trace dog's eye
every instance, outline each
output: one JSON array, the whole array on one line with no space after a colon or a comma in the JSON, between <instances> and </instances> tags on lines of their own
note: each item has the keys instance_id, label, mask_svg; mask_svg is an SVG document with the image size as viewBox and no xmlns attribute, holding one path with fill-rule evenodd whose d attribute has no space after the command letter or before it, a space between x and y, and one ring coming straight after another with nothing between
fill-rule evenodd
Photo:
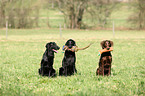
<instances>
[{"instance_id":1,"label":"dog's eye","mask_svg":"<svg viewBox=\"0 0 145 96\"><path fill-rule=\"evenodd\" d=\"M72 44L72 41L69 41L69 44Z\"/></svg>"}]
</instances>

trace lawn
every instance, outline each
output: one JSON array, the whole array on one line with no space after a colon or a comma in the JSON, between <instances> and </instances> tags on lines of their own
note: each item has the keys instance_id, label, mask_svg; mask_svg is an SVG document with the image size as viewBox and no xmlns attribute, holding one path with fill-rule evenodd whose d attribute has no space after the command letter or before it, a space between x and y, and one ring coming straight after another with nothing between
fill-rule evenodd
<instances>
[{"instance_id":1,"label":"lawn","mask_svg":"<svg viewBox=\"0 0 145 96\"><path fill-rule=\"evenodd\" d=\"M135 96L144 96L145 94L145 49L144 51L145 43L145 31L115 31L114 37L112 31L92 30L74 30L62 29L62 36L60 38L59 29L43 29L8 29L8 35L7 40L5 34L5 29L0 29L0 96L20 96L18 95L25 96L58 96ZM79 47L83 47L87 45L92 42L95 42L91 47L85 50L80 51L76 53L77 60L76 62L76 66L78 73L72 76L64 77L57 76L56 78L43 77L38 74L38 70L40 67L40 63L43 53L45 50L45 45L47 42L54 41L62 48L68 38L74 39ZM96 76L96 69L98 66L99 59L98 52L101 49L100 42L106 39L112 40L114 43L114 50L112 53L113 57L112 68L112 72L111 76L105 77L100 76ZM55 70L58 75L58 70L61 65L62 60L63 56L62 50L60 48L59 53L55 54L54 65Z\"/></svg>"}]
</instances>

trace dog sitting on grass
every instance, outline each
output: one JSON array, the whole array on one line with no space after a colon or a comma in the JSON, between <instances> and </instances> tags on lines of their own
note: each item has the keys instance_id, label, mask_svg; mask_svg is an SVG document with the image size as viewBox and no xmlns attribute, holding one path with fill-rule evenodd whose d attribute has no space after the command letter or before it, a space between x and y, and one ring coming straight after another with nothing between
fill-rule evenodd
<instances>
[{"instance_id":1,"label":"dog sitting on grass","mask_svg":"<svg viewBox=\"0 0 145 96\"><path fill-rule=\"evenodd\" d=\"M75 46L76 46L76 44L74 40L70 39L66 42L65 46L67 47L65 50L64 57L62 62L62 66L63 67L59 68L59 75L62 76L62 75L66 76L70 75L68 76L75 74L73 73L77 73L77 71L75 67L76 57L75 52L76 51L71 49Z\"/></svg>"},{"instance_id":2,"label":"dog sitting on grass","mask_svg":"<svg viewBox=\"0 0 145 96\"><path fill-rule=\"evenodd\" d=\"M63 67L59 68L59 75L62 76L70 76L74 74L75 73L77 73L76 66L75 68L76 57L75 52L77 52L79 50L84 50L88 48L92 43L87 46L82 48L78 48L75 41L71 39L67 40L67 42L65 44L64 48L62 49L66 52L64 52L64 57L62 61L62 66Z\"/></svg>"},{"instance_id":3,"label":"dog sitting on grass","mask_svg":"<svg viewBox=\"0 0 145 96\"><path fill-rule=\"evenodd\" d=\"M108 52L103 52L100 57L99 64L99 68L97 68L96 73L96 75L100 75L104 76L107 75L107 76L111 75L111 68L112 58L111 51L106 51ZM113 41L107 40L105 40L101 42L102 49L104 49L108 50L112 49L113 45Z\"/></svg>"},{"instance_id":4,"label":"dog sitting on grass","mask_svg":"<svg viewBox=\"0 0 145 96\"><path fill-rule=\"evenodd\" d=\"M58 49L59 51L60 47L58 46L57 45L55 42L49 42L51 43L47 43L46 46L46 50L43 55L41 62L41 68L38 70L40 75L45 76L53 77L56 76L55 69L53 68L54 54L55 52L56 54Z\"/></svg>"}]
</instances>

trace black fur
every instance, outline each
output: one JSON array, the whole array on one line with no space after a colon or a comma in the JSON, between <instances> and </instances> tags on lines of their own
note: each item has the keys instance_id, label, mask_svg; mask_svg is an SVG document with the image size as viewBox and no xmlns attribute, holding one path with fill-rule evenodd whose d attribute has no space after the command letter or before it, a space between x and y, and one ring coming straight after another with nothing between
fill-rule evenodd
<instances>
[{"instance_id":1,"label":"black fur","mask_svg":"<svg viewBox=\"0 0 145 96\"><path fill-rule=\"evenodd\" d=\"M56 76L55 71L55 69L53 67L54 55L55 51L53 50L58 50L61 48L58 46L57 45L55 42L49 42L51 43L47 43L46 46L46 50L43 55L41 62L41 68L39 70L39 74L43 76L47 76L52 77Z\"/></svg>"},{"instance_id":2,"label":"black fur","mask_svg":"<svg viewBox=\"0 0 145 96\"><path fill-rule=\"evenodd\" d=\"M59 68L59 75L62 76L62 75L67 76L74 75L72 74L77 73L77 71L75 67L76 58L75 53L75 52L69 50L65 50L64 57L62 62L62 66L63 67ZM73 46L76 46L76 44L74 40L70 39L66 42L65 46L69 46L67 47L71 49Z\"/></svg>"}]
</instances>

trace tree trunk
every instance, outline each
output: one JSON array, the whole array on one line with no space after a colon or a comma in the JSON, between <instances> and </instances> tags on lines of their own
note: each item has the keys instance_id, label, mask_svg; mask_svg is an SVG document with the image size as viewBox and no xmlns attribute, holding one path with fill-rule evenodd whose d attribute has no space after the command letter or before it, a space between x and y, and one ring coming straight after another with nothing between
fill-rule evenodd
<instances>
[{"instance_id":1,"label":"tree trunk","mask_svg":"<svg viewBox=\"0 0 145 96\"><path fill-rule=\"evenodd\" d=\"M69 15L70 23L70 28L72 29L76 29L74 28L79 29L81 28L82 21L84 10L84 8L80 8L78 9L78 13L76 13L75 14L74 9L72 6L70 9L70 17Z\"/></svg>"},{"instance_id":2,"label":"tree trunk","mask_svg":"<svg viewBox=\"0 0 145 96\"><path fill-rule=\"evenodd\" d=\"M84 10L85 9L81 8L79 9L79 13L77 17L76 28L80 29L81 27L83 16Z\"/></svg>"},{"instance_id":3,"label":"tree trunk","mask_svg":"<svg viewBox=\"0 0 145 96\"><path fill-rule=\"evenodd\" d=\"M0 12L0 25L5 26L5 8L4 10L5 6L5 4L6 3L2 2Z\"/></svg>"}]
</instances>

